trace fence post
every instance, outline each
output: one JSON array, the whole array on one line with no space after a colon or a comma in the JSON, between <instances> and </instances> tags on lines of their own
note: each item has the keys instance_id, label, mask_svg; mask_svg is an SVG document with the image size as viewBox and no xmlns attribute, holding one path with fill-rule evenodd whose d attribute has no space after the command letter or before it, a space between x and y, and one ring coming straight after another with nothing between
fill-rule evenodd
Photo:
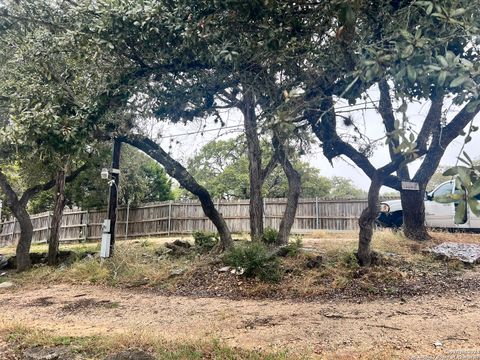
<instances>
[{"instance_id":1,"label":"fence post","mask_svg":"<svg viewBox=\"0 0 480 360\"><path fill-rule=\"evenodd\" d=\"M51 229L50 227L51 223L50 218L50 211L48 211L47 214L47 224L46 239L46 243L48 244L50 237L50 233Z\"/></svg>"},{"instance_id":2,"label":"fence post","mask_svg":"<svg viewBox=\"0 0 480 360\"><path fill-rule=\"evenodd\" d=\"M15 239L14 240L15 234L16 222L16 218L14 218L13 223L11 235L11 239L10 242L13 243L14 243Z\"/></svg>"},{"instance_id":3,"label":"fence post","mask_svg":"<svg viewBox=\"0 0 480 360\"><path fill-rule=\"evenodd\" d=\"M128 231L129 219L130 205L130 201L127 201L126 217L125 232L125 238L127 241L128 237Z\"/></svg>"},{"instance_id":4,"label":"fence post","mask_svg":"<svg viewBox=\"0 0 480 360\"><path fill-rule=\"evenodd\" d=\"M84 231L84 241L86 242L88 241L89 223L89 212L87 209L85 213Z\"/></svg>"},{"instance_id":5,"label":"fence post","mask_svg":"<svg viewBox=\"0 0 480 360\"><path fill-rule=\"evenodd\" d=\"M265 229L266 227L266 216L267 218L266 213L266 200L267 199L263 198L263 225Z\"/></svg>"},{"instance_id":6,"label":"fence post","mask_svg":"<svg viewBox=\"0 0 480 360\"><path fill-rule=\"evenodd\" d=\"M316 197L315 200L315 206L316 222L316 229L319 229L319 206L318 197Z\"/></svg>"},{"instance_id":7,"label":"fence post","mask_svg":"<svg viewBox=\"0 0 480 360\"><path fill-rule=\"evenodd\" d=\"M169 201L168 210L168 220L167 231L167 235L170 236L171 230L171 220L172 204L172 200Z\"/></svg>"}]
</instances>

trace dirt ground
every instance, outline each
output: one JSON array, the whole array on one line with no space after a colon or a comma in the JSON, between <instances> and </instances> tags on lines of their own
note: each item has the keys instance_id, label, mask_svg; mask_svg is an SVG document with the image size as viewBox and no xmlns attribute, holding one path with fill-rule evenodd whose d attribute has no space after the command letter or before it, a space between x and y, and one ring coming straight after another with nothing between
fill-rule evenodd
<instances>
[{"instance_id":1,"label":"dirt ground","mask_svg":"<svg viewBox=\"0 0 480 360\"><path fill-rule=\"evenodd\" d=\"M271 352L283 351L309 359L480 359L480 268L476 267L447 276L445 271L437 270L425 277L418 277L413 284L416 291L388 296L365 297L360 296L314 297L304 301L302 295L294 298L272 296L267 299L223 296L220 290L201 292L209 284L195 283L189 296L182 296L181 282L169 294L154 288L111 287L87 284L40 284L0 289L0 331L19 325L46 330L58 336L123 335L137 337L148 336L174 342L218 341L230 347ZM330 249L351 249L355 244L355 237L342 233L320 233L304 239L305 248L322 248L327 254ZM432 243L456 240L457 234L438 233ZM462 235L462 242L480 243L478 235ZM9 345L0 339L0 360L9 352ZM229 274L219 274L215 272L214 283L218 284L219 278L228 278ZM148 240L158 246L170 239ZM391 242L388 238L375 246ZM406 249L394 249L401 253Z\"/></svg>"},{"instance_id":2,"label":"dirt ground","mask_svg":"<svg viewBox=\"0 0 480 360\"><path fill-rule=\"evenodd\" d=\"M125 332L154 334L168 340L203 340L217 339L230 346L266 350L289 350L293 353L309 354L308 357L328 358L328 354L334 354L333 358L355 359L367 354L384 352L406 358L413 354L439 354L457 349L480 349L480 294L476 292L459 296L422 296L402 301L375 301L358 303L334 301L320 303L308 302L234 300L210 298L165 297L153 293L91 286L74 286L61 284L46 288L5 290L0 291L0 319L4 327L10 324L24 324L36 328L53 330L61 335L78 336Z\"/></svg>"}]
</instances>

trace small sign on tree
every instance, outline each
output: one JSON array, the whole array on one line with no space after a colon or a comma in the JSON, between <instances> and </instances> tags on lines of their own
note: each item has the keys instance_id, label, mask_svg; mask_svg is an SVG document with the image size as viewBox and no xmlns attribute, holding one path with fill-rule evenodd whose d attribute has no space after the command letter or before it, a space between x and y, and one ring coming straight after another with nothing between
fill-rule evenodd
<instances>
[{"instance_id":1,"label":"small sign on tree","mask_svg":"<svg viewBox=\"0 0 480 360\"><path fill-rule=\"evenodd\" d=\"M419 183L417 182L403 181L401 182L402 190L420 191Z\"/></svg>"}]
</instances>

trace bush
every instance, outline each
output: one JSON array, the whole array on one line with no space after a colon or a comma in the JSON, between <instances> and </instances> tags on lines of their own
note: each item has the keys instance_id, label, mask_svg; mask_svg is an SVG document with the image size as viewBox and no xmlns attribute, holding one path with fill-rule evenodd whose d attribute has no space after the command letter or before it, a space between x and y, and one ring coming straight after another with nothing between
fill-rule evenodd
<instances>
[{"instance_id":1,"label":"bush","mask_svg":"<svg viewBox=\"0 0 480 360\"><path fill-rule=\"evenodd\" d=\"M201 231L197 231L193 233L193 237L195 242L195 246L196 246L199 252L203 253L211 251L216 244L218 243L219 239L218 234L210 232Z\"/></svg>"},{"instance_id":2,"label":"bush","mask_svg":"<svg viewBox=\"0 0 480 360\"><path fill-rule=\"evenodd\" d=\"M276 240L278 236L278 231L272 228L268 227L266 228L265 228L261 239L263 243L270 245L275 244Z\"/></svg>"},{"instance_id":3,"label":"bush","mask_svg":"<svg viewBox=\"0 0 480 360\"><path fill-rule=\"evenodd\" d=\"M234 248L227 253L224 258L225 264L238 268L244 269L244 275L247 277L258 277L260 280L268 282L276 282L280 281L282 274L278 258L269 254L269 250L263 243L253 242Z\"/></svg>"},{"instance_id":4,"label":"bush","mask_svg":"<svg viewBox=\"0 0 480 360\"><path fill-rule=\"evenodd\" d=\"M298 235L296 235L294 241L290 243L285 247L286 249L286 256L294 257L298 255L303 247L303 244L302 237Z\"/></svg>"}]
</instances>

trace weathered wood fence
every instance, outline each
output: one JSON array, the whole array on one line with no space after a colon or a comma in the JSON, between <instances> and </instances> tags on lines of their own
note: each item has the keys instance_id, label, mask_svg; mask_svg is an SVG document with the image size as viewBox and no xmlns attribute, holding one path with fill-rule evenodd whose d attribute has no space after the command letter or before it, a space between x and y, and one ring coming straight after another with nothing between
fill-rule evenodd
<instances>
[{"instance_id":1,"label":"weathered wood fence","mask_svg":"<svg viewBox=\"0 0 480 360\"><path fill-rule=\"evenodd\" d=\"M188 201L174 202L170 201L145 205L135 208L122 207L118 209L116 234L118 238L126 238L181 234L187 234L197 230L214 231L214 227L210 220L206 218L198 201ZM353 230L358 228L357 220L367 203L366 200L327 200L326 199L300 199L293 228L295 234L317 229L340 230ZM83 211L77 210L66 210L62 219L60 239L64 242L97 240L101 238L101 225L106 216L106 211L98 210ZM222 200L216 202L217 207L224 217L232 232L237 233L249 232L249 205L248 200ZM265 199L265 211L264 220L265 226L278 229L286 204L286 199ZM51 213L47 212L31 216L34 229L33 242L45 242L49 236ZM0 245L15 243L19 237L20 229L17 221L13 219L0 224Z\"/></svg>"}]
</instances>

